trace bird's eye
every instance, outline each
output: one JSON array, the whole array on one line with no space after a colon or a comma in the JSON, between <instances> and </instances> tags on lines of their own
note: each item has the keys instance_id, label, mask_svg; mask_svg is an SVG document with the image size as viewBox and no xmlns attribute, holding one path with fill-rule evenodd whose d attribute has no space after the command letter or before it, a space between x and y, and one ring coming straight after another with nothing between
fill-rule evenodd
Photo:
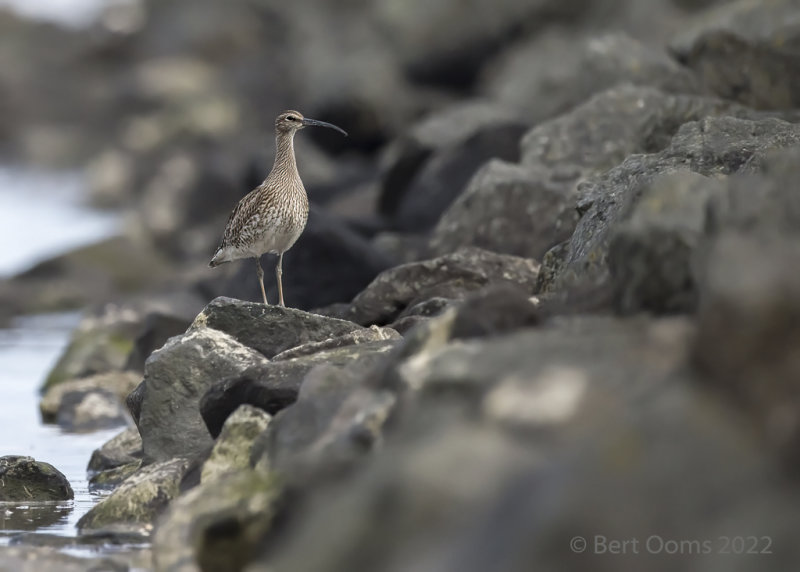
<instances>
[{"instance_id":1,"label":"bird's eye","mask_svg":"<svg viewBox=\"0 0 800 572\"><path fill-rule=\"evenodd\" d=\"M297 119L298 118L292 115L290 115L286 117L287 120L292 121L296 121Z\"/></svg>"}]
</instances>

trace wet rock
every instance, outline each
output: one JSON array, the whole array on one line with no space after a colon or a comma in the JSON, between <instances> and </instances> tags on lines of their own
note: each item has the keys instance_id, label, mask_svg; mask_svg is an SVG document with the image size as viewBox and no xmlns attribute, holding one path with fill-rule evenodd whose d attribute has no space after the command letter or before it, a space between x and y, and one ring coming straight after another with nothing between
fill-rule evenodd
<instances>
[{"instance_id":1,"label":"wet rock","mask_svg":"<svg viewBox=\"0 0 800 572\"><path fill-rule=\"evenodd\" d=\"M351 469L357 461L381 442L383 427L396 402L395 395L384 389L373 389L359 373L360 368L321 365L308 373L298 395L297 402L278 413L267 431L258 438L252 449L252 461L258 469L274 471L292 487L298 489L339 475Z\"/></svg>"},{"instance_id":2,"label":"wet rock","mask_svg":"<svg viewBox=\"0 0 800 572\"><path fill-rule=\"evenodd\" d=\"M455 251L460 247L473 246L500 253L509 254L540 260L549 248L571 236L578 218L574 208L574 198L560 185L549 184L549 176L520 166L493 160L482 167L474 176L465 190L444 213L434 231L431 241L431 251L439 255Z\"/></svg>"},{"instance_id":3,"label":"wet rock","mask_svg":"<svg viewBox=\"0 0 800 572\"><path fill-rule=\"evenodd\" d=\"M153 351L163 346L169 338L183 334L192 322L184 317L157 311L147 313L135 340L134 344L125 366L125 370L132 370L143 373L146 360Z\"/></svg>"},{"instance_id":4,"label":"wet rock","mask_svg":"<svg viewBox=\"0 0 800 572\"><path fill-rule=\"evenodd\" d=\"M702 121L689 123L681 128L666 149L656 154L631 156L618 166L601 176L588 181L582 189L578 204L582 216L569 243L568 251L552 284L545 284L542 289L546 291L552 288L574 288L580 285L608 283L607 255L609 241L614 228L629 215L644 189L659 174L688 170L707 176L730 175L773 150L797 145L800 141L800 132L795 125L774 119L755 121L726 117L718 118L710 117Z\"/></svg>"},{"instance_id":5,"label":"wet rock","mask_svg":"<svg viewBox=\"0 0 800 572\"><path fill-rule=\"evenodd\" d=\"M153 560L157 569L174 571L181 570L212 570L227 571L240 570L253 558L261 539L272 527L282 487L273 476L258 471L246 470L226 475L197 487L178 497L159 521L153 540Z\"/></svg>"},{"instance_id":6,"label":"wet rock","mask_svg":"<svg viewBox=\"0 0 800 572\"><path fill-rule=\"evenodd\" d=\"M52 387L43 397L40 403L40 411L44 422L57 423L65 430L78 432L95 430L127 423L129 418L123 404L126 397L140 382L141 376L133 372L108 372L74 380L64 381Z\"/></svg>"},{"instance_id":7,"label":"wet rock","mask_svg":"<svg viewBox=\"0 0 800 572\"><path fill-rule=\"evenodd\" d=\"M446 208L457 198L472 175L483 163L494 157L515 162L519 159L519 141L527 127L514 114L501 107L484 102L473 102L456 106L437 113L419 123L387 150L383 160L385 170L379 202L379 212L389 218L395 228L405 231L419 232L432 228Z\"/></svg>"},{"instance_id":8,"label":"wet rock","mask_svg":"<svg viewBox=\"0 0 800 572\"><path fill-rule=\"evenodd\" d=\"M295 401L306 374L315 366L322 364L342 367L349 366L349 371L354 375L360 375L384 361L390 352L397 344L397 340L382 340L326 349L307 355L273 362L248 369L239 375L222 380L212 385L200 402L200 410L209 432L213 436L219 435L225 421L241 404L249 404L259 408L273 415Z\"/></svg>"},{"instance_id":9,"label":"wet rock","mask_svg":"<svg viewBox=\"0 0 800 572\"><path fill-rule=\"evenodd\" d=\"M198 404L205 391L216 381L241 374L249 368L265 364L267 360L259 353L241 344L228 334L211 328L198 326L184 335L170 339L161 349L153 353L146 363L140 415L138 425L142 438L145 463L164 461L176 456L191 456L211 447L211 438L200 416Z\"/></svg>"},{"instance_id":10,"label":"wet rock","mask_svg":"<svg viewBox=\"0 0 800 572\"><path fill-rule=\"evenodd\" d=\"M398 266L382 273L362 292L352 302L344 317L360 324L389 324L406 308L428 299L436 297L458 299L489 284L513 283L528 291L533 290L539 265L534 261L513 256L493 253L476 248L463 248L451 254L430 260Z\"/></svg>"},{"instance_id":11,"label":"wet rock","mask_svg":"<svg viewBox=\"0 0 800 572\"><path fill-rule=\"evenodd\" d=\"M123 369L132 349L139 326L139 314L131 308L112 305L107 305L100 313L85 317L73 332L68 346L48 375L43 388L46 391L64 381Z\"/></svg>"},{"instance_id":12,"label":"wet rock","mask_svg":"<svg viewBox=\"0 0 800 572\"><path fill-rule=\"evenodd\" d=\"M111 468L103 470L92 475L89 479L89 491L112 490L131 476L138 472L142 465L141 459L134 461Z\"/></svg>"},{"instance_id":13,"label":"wet rock","mask_svg":"<svg viewBox=\"0 0 800 572\"><path fill-rule=\"evenodd\" d=\"M322 209L312 208L306 229L292 248L284 255L283 270L284 297L288 306L306 310L349 300L365 287L379 272L391 266L392 260L340 220L327 214ZM214 271L228 273L202 283L197 287L206 297L226 296L259 302L262 298L253 259L246 259L218 268ZM274 277L275 256L262 256L268 300L273 304L279 299Z\"/></svg>"},{"instance_id":14,"label":"wet rock","mask_svg":"<svg viewBox=\"0 0 800 572\"><path fill-rule=\"evenodd\" d=\"M208 304L195 320L192 329L207 327L227 333L240 343L257 350L269 359L282 352L310 342L323 342L328 339L365 330L355 323L330 318L293 309L253 302L249 302L223 297L219 297Z\"/></svg>"},{"instance_id":15,"label":"wet rock","mask_svg":"<svg viewBox=\"0 0 800 572\"><path fill-rule=\"evenodd\" d=\"M48 462L36 461L33 457L8 455L0 458L0 500L12 502L29 501L33 502L69 500L73 499L73 491L66 477Z\"/></svg>"},{"instance_id":16,"label":"wet rock","mask_svg":"<svg viewBox=\"0 0 800 572\"><path fill-rule=\"evenodd\" d=\"M97 504L78 521L77 526L80 531L103 529L138 530L151 531L154 522L170 501L178 495L180 482L191 463L185 458L175 458L166 461L145 466L121 483L112 493Z\"/></svg>"},{"instance_id":17,"label":"wet rock","mask_svg":"<svg viewBox=\"0 0 800 572\"><path fill-rule=\"evenodd\" d=\"M616 33L587 37L585 31L566 28L550 28L505 51L487 68L480 91L522 113L525 118L535 124L554 117L581 104L595 94L621 84L629 84L656 88L666 93L698 94L701 85L691 72L674 61L666 52L643 43L623 33ZM558 54L558 58L546 57L551 54Z\"/></svg>"},{"instance_id":18,"label":"wet rock","mask_svg":"<svg viewBox=\"0 0 800 572\"><path fill-rule=\"evenodd\" d=\"M693 266L695 254L702 241L708 205L714 194L723 192L723 185L718 181L693 173L681 172L657 178L642 194L633 210L630 219L619 225L613 233L609 243L608 264L614 291L615 309L622 314L650 311L658 313L692 312L696 305L696 278Z\"/></svg>"},{"instance_id":19,"label":"wet rock","mask_svg":"<svg viewBox=\"0 0 800 572\"><path fill-rule=\"evenodd\" d=\"M254 439L267 429L271 419L270 415L258 408L245 404L234 411L226 420L210 454L203 465L201 473L201 483L207 483L218 479L227 474L248 469L250 465L251 450Z\"/></svg>"},{"instance_id":20,"label":"wet rock","mask_svg":"<svg viewBox=\"0 0 800 572\"><path fill-rule=\"evenodd\" d=\"M87 471L90 476L98 472L112 469L141 460L142 454L142 441L138 430L132 426L122 431L93 452L87 467Z\"/></svg>"}]
</instances>

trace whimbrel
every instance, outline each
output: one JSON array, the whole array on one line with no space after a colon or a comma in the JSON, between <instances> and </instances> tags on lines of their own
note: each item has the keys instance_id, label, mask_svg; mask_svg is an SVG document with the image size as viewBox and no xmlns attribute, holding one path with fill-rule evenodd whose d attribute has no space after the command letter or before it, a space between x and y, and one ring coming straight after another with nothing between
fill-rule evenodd
<instances>
[{"instance_id":1,"label":"whimbrel","mask_svg":"<svg viewBox=\"0 0 800 572\"><path fill-rule=\"evenodd\" d=\"M229 217L220 244L208 266L215 267L223 263L243 258L255 257L257 272L264 303L268 305L264 283L264 274L260 261L261 255L265 253L277 254L276 275L280 305L285 306L282 284L282 259L285 252L290 249L302 233L307 221L309 209L308 197L298 172L293 147L293 139L296 132L307 126L319 126L334 129L347 136L344 130L332 124L304 117L298 111L290 110L280 114L275 120L276 138L276 153L273 168L263 183L240 200Z\"/></svg>"}]
</instances>

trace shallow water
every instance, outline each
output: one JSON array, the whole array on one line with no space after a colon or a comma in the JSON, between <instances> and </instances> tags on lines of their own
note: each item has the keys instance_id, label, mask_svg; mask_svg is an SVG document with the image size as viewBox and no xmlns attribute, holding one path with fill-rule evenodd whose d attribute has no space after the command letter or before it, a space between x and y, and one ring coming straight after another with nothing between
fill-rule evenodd
<instances>
[{"instance_id":1,"label":"shallow water","mask_svg":"<svg viewBox=\"0 0 800 572\"><path fill-rule=\"evenodd\" d=\"M87 490L86 466L93 450L119 431L115 429L85 434L65 434L57 426L41 424L38 407L39 387L68 342L71 331L79 321L80 313L74 312L17 318L9 328L0 329L0 455L27 455L51 464L67 476L75 493L74 501L34 506L25 509L19 506L0 506L0 544L12 534L23 531L33 531L61 535L76 535L75 524L100 498ZM77 173L52 173L0 167L0 245L0 276L13 274L49 257L115 234L119 222L119 215L87 209L82 203L85 187L84 179Z\"/></svg>"},{"instance_id":2,"label":"shallow water","mask_svg":"<svg viewBox=\"0 0 800 572\"><path fill-rule=\"evenodd\" d=\"M23 318L16 320L10 329L0 329L0 385L2 392L0 403L0 418L2 422L0 433L0 455L28 455L51 464L67 476L75 493L73 501L24 508L0 507L0 535L4 536L25 531L35 531L63 535L76 535L75 523L101 498L87 489L86 466L93 450L121 430L115 429L85 434L65 434L57 426L41 424L38 409L39 387L44 377L67 343L71 330L78 322L79 314L71 313Z\"/></svg>"}]
</instances>

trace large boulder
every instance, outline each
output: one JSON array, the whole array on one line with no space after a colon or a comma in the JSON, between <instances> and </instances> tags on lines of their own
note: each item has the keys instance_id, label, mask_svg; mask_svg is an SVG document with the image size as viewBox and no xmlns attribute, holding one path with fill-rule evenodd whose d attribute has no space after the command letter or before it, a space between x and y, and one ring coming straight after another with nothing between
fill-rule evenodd
<instances>
[{"instance_id":1,"label":"large boulder","mask_svg":"<svg viewBox=\"0 0 800 572\"><path fill-rule=\"evenodd\" d=\"M582 215L552 281L542 286L545 291L563 288L578 288L588 285L596 286L609 283L608 256L609 243L614 231L620 223L629 217L643 190L659 175L688 170L707 176L720 176L735 173L751 162L763 157L770 151L800 144L800 130L797 126L775 119L755 121L726 117L710 117L701 121L689 123L681 127L668 147L661 152L649 155L633 155L601 176L589 180L582 188L577 207Z\"/></svg>"},{"instance_id":2,"label":"large boulder","mask_svg":"<svg viewBox=\"0 0 800 572\"><path fill-rule=\"evenodd\" d=\"M353 299L348 308L338 311L342 317L364 325L389 323L398 317L404 309L434 297L457 299L491 284L514 284L529 292L534 289L539 265L535 261L510 255L497 254L470 246L450 254L429 260L401 265L381 273L366 289Z\"/></svg>"},{"instance_id":3,"label":"large boulder","mask_svg":"<svg viewBox=\"0 0 800 572\"><path fill-rule=\"evenodd\" d=\"M216 437L221 431L226 420L241 404L251 404L272 415L294 403L307 373L320 364L343 367L349 366L353 375L360 374L383 362L398 342L392 338L324 349L305 355L279 360L253 367L236 376L222 379L211 386L200 402L200 411L210 434Z\"/></svg>"},{"instance_id":4,"label":"large boulder","mask_svg":"<svg viewBox=\"0 0 800 572\"><path fill-rule=\"evenodd\" d=\"M254 556L258 549L261 539L270 531L279 508L281 484L274 476L262 472L246 470L233 473L200 485L177 498L159 521L153 537L153 561L158 570L170 571L207 570L234 571L241 570Z\"/></svg>"},{"instance_id":5,"label":"large boulder","mask_svg":"<svg viewBox=\"0 0 800 572\"><path fill-rule=\"evenodd\" d=\"M178 495L180 484L190 465L189 459L178 457L144 467L126 479L109 495L89 510L77 523L78 530L85 531L107 529L149 532L153 527L155 521L171 500Z\"/></svg>"},{"instance_id":6,"label":"large boulder","mask_svg":"<svg viewBox=\"0 0 800 572\"><path fill-rule=\"evenodd\" d=\"M267 360L262 354L241 344L228 334L208 327L198 327L181 336L173 338L159 350L153 353L146 363L138 425L142 438L145 463L164 461L179 456L190 457L211 448L212 440L201 418L198 405L201 397L214 382L240 374L251 367L266 364Z\"/></svg>"},{"instance_id":7,"label":"large boulder","mask_svg":"<svg viewBox=\"0 0 800 572\"><path fill-rule=\"evenodd\" d=\"M474 176L464 191L444 213L433 232L430 249L437 255L447 254L461 247L473 246L496 252L541 260L547 250L571 236L578 218L571 193L560 184L551 184L548 174L521 166L493 160L483 166Z\"/></svg>"},{"instance_id":8,"label":"large boulder","mask_svg":"<svg viewBox=\"0 0 800 572\"><path fill-rule=\"evenodd\" d=\"M250 467L251 451L253 443L258 436L266 430L272 417L261 409L245 404L234 411L226 420L220 433L216 438L213 449L203 464L201 472L201 483L207 483L228 474L244 470Z\"/></svg>"},{"instance_id":9,"label":"large boulder","mask_svg":"<svg viewBox=\"0 0 800 572\"><path fill-rule=\"evenodd\" d=\"M219 297L208 304L195 320L191 330L195 330L207 327L227 333L240 343L256 350L270 359L282 352L310 342L318 342L359 331L366 331L363 327L351 322L326 317L293 309L253 302L249 302L223 297Z\"/></svg>"},{"instance_id":10,"label":"large boulder","mask_svg":"<svg viewBox=\"0 0 800 572\"><path fill-rule=\"evenodd\" d=\"M71 500L73 496L73 491L67 478L53 466L46 462L36 461L33 457L8 455L0 458L0 501L9 502L30 502Z\"/></svg>"}]
</instances>

